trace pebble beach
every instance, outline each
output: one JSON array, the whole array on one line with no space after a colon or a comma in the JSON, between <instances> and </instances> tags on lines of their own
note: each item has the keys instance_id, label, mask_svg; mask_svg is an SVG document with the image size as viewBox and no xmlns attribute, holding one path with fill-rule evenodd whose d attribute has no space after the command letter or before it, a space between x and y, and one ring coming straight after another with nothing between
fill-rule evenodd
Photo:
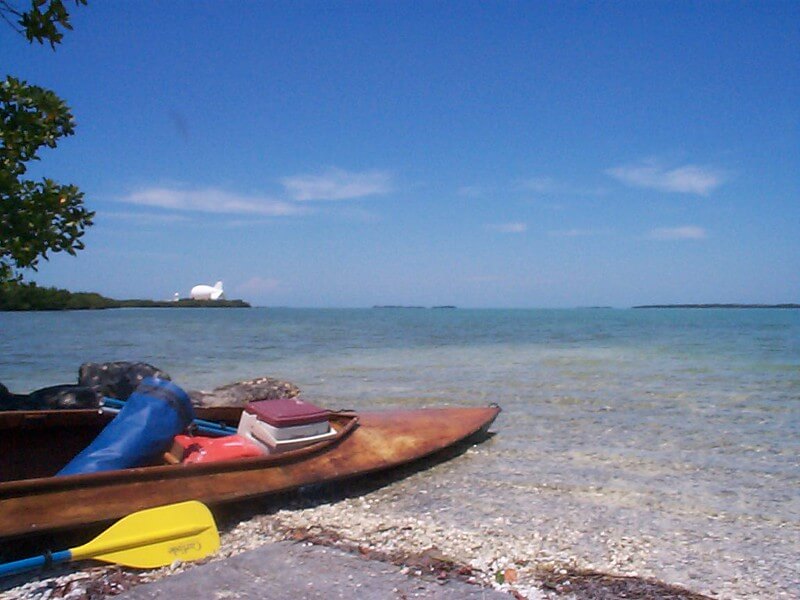
<instances>
[{"instance_id":1,"label":"pebble beach","mask_svg":"<svg viewBox=\"0 0 800 600\"><path fill-rule=\"evenodd\" d=\"M527 523L514 523L509 517L488 515L478 524L456 526L442 515L453 510L445 506L413 515L410 511L409 487L426 503L434 503L447 494L434 479L412 472L399 480L391 478L342 486L337 493L331 488L307 491L313 498L300 494L221 510L221 550L206 562L222 560L282 540L341 548L368 560L380 560L399 564L410 578L419 577L444 579L458 573L459 578L480 587L493 588L515 598L669 598L695 600L703 598L797 598L793 580L787 577L785 589L776 591L777 578L762 579L764 561L749 566L746 556L722 569L719 562L710 559L690 531L675 532L671 540L656 539L649 532L628 537L619 535L620 523L609 519L610 515L589 514L586 506L553 506L543 499L538 518ZM0 593L0 599L41 600L53 598L94 599L120 594L135 587L193 569L203 569L202 565L180 564L145 572L81 563L86 567L51 577L41 576ZM453 460L470 461L470 455L484 451L475 446ZM443 464L431 467L434 471L448 468Z\"/></svg>"}]
</instances>

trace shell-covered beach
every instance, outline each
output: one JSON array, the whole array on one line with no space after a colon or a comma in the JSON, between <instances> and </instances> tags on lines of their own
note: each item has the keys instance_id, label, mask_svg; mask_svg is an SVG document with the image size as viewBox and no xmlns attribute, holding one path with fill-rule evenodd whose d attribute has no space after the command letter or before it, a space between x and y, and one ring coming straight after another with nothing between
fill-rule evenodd
<instances>
[{"instance_id":1,"label":"shell-covered beach","mask_svg":"<svg viewBox=\"0 0 800 600\"><path fill-rule=\"evenodd\" d=\"M332 408L374 409L382 407L501 404L503 411L491 430L497 434L445 461L383 480L309 490L291 498L269 499L223 517L223 555L275 539L303 537L397 557L431 551L469 568L474 580L532 597L570 593L567 575L586 571L653 581L716 598L795 598L800 581L799 424L800 418L800 312L789 310L614 310L500 311L369 309L355 310L210 310L110 310L102 313L0 314L2 328L0 381L17 393L71 380L80 363L90 360L143 360L167 371L180 386L205 390L237 380L269 374L296 383L305 398ZM5 593L41 597L34 584Z\"/></svg>"}]
</instances>

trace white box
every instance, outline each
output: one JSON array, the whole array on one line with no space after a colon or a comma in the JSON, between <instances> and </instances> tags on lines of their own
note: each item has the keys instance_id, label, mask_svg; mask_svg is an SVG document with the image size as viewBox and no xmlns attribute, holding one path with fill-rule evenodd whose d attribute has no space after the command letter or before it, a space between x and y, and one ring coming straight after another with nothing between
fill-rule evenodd
<instances>
[{"instance_id":1,"label":"white box","mask_svg":"<svg viewBox=\"0 0 800 600\"><path fill-rule=\"evenodd\" d=\"M260 420L254 415L244 412L241 416L237 433L242 436L258 444L265 453L270 454L284 452L334 438L338 432L326 421L304 425L289 427L277 428Z\"/></svg>"},{"instance_id":2,"label":"white box","mask_svg":"<svg viewBox=\"0 0 800 600\"><path fill-rule=\"evenodd\" d=\"M327 420L307 424L283 427L276 427L259 419L256 415L243 411L241 415L237 433L240 435L245 435L253 429L257 424L267 432L275 441L282 441L319 435L326 433L330 430L330 426Z\"/></svg>"}]
</instances>

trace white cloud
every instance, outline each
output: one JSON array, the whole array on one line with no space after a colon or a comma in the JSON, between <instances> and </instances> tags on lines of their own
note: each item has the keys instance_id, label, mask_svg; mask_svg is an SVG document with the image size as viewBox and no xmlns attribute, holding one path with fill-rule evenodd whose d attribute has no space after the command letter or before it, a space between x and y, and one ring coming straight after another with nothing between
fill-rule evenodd
<instances>
[{"instance_id":1,"label":"white cloud","mask_svg":"<svg viewBox=\"0 0 800 600\"><path fill-rule=\"evenodd\" d=\"M183 189L154 187L131 193L120 199L127 203L183 211L228 214L243 214L269 216L288 216L308 213L306 209L289 202L261 195L241 195L214 188L196 189Z\"/></svg>"},{"instance_id":2,"label":"white cloud","mask_svg":"<svg viewBox=\"0 0 800 600\"><path fill-rule=\"evenodd\" d=\"M509 223L491 224L487 225L488 228L498 232L505 233L511 233L516 234L523 233L527 231L527 224L522 222L507 222Z\"/></svg>"},{"instance_id":3,"label":"white cloud","mask_svg":"<svg viewBox=\"0 0 800 600\"><path fill-rule=\"evenodd\" d=\"M543 194L559 193L563 190L563 186L551 178L549 177L535 177L521 182L521 188Z\"/></svg>"},{"instance_id":4,"label":"white cloud","mask_svg":"<svg viewBox=\"0 0 800 600\"><path fill-rule=\"evenodd\" d=\"M258 276L254 276L236 287L236 290L243 293L256 295L274 292L281 288L281 283L278 279L272 278L266 278Z\"/></svg>"},{"instance_id":5,"label":"white cloud","mask_svg":"<svg viewBox=\"0 0 800 600\"><path fill-rule=\"evenodd\" d=\"M540 176L527 179L519 182L517 187L522 190L536 193L542 195L560 195L583 196L602 196L606 194L606 190L599 187L591 187L578 185L568 182L558 181L550 177L544 176Z\"/></svg>"},{"instance_id":6,"label":"white cloud","mask_svg":"<svg viewBox=\"0 0 800 600\"><path fill-rule=\"evenodd\" d=\"M345 200L386 194L392 191L392 175L385 171L376 170L356 173L335 168L331 168L317 175L301 175L283 178L281 182L290 196L296 201L329 200Z\"/></svg>"},{"instance_id":7,"label":"white cloud","mask_svg":"<svg viewBox=\"0 0 800 600\"><path fill-rule=\"evenodd\" d=\"M671 169L665 168L653 162L645 162L635 165L626 165L613 168L606 171L608 175L629 186L655 189L671 192L706 195L724 183L725 175L720 171L712 168L694 165L687 165Z\"/></svg>"},{"instance_id":8,"label":"white cloud","mask_svg":"<svg viewBox=\"0 0 800 600\"><path fill-rule=\"evenodd\" d=\"M335 213L341 219L352 222L368 224L375 224L383 221L383 216L375 212L352 206L343 207Z\"/></svg>"},{"instance_id":9,"label":"white cloud","mask_svg":"<svg viewBox=\"0 0 800 600\"><path fill-rule=\"evenodd\" d=\"M154 213L146 212L129 212L124 211L120 212L104 212L99 215L99 220L112 219L117 220L132 221L138 224L153 224L176 223L188 223L192 220L186 215Z\"/></svg>"},{"instance_id":10,"label":"white cloud","mask_svg":"<svg viewBox=\"0 0 800 600\"><path fill-rule=\"evenodd\" d=\"M244 216L240 218L220 220L218 224L221 226L232 229L261 227L274 224L274 220L269 217L252 217Z\"/></svg>"},{"instance_id":11,"label":"white cloud","mask_svg":"<svg viewBox=\"0 0 800 600\"><path fill-rule=\"evenodd\" d=\"M560 230L556 230L548 232L548 235L555 237L584 237L605 235L609 235L613 233L613 231L608 229L595 230L591 229L585 229L573 228L575 229Z\"/></svg>"},{"instance_id":12,"label":"white cloud","mask_svg":"<svg viewBox=\"0 0 800 600\"><path fill-rule=\"evenodd\" d=\"M647 235L648 239L661 240L695 240L704 239L708 236L705 229L701 227L690 225L672 228L657 228L650 231Z\"/></svg>"},{"instance_id":13,"label":"white cloud","mask_svg":"<svg viewBox=\"0 0 800 600\"><path fill-rule=\"evenodd\" d=\"M465 185L458 188L457 192L459 196L471 198L478 198L484 195L485 192L483 188L473 185Z\"/></svg>"}]
</instances>

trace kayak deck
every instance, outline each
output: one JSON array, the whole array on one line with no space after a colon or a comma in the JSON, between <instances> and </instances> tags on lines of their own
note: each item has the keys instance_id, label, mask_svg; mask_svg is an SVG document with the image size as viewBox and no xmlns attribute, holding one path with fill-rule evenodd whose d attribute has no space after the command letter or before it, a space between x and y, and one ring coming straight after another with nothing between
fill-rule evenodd
<instances>
[{"instance_id":1,"label":"kayak deck","mask_svg":"<svg viewBox=\"0 0 800 600\"><path fill-rule=\"evenodd\" d=\"M474 408L443 408L355 413L332 413L331 423L338 433L334 439L281 454L204 464L156 466L60 477L51 476L76 453L89 443L110 417L91 410L0 413L0 539L74 527L115 519L141 509L192 499L202 501L211 505L291 490L306 485L333 481L403 465L448 448L488 428L501 410L495 406ZM198 418L235 424L242 409L237 408L197 409Z\"/></svg>"}]
</instances>

